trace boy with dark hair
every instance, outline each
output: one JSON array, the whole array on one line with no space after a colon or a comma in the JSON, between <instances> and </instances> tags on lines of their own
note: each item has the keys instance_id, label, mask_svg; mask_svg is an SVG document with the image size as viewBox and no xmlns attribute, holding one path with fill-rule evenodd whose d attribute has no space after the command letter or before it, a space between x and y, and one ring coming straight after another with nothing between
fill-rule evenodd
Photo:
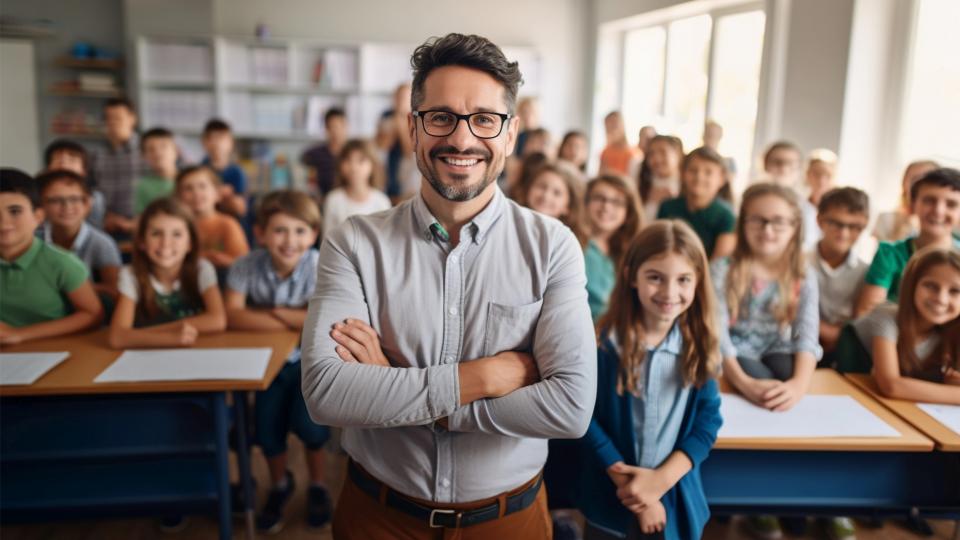
<instances>
[{"instance_id":1,"label":"boy with dark hair","mask_svg":"<svg viewBox=\"0 0 960 540\"><path fill-rule=\"evenodd\" d=\"M173 195L177 173L177 148L173 133L163 127L157 127L147 131L143 136L140 142L144 160L148 168L149 172L136 183L134 197L134 213L138 215L154 200Z\"/></svg>"},{"instance_id":2,"label":"boy with dark hair","mask_svg":"<svg viewBox=\"0 0 960 540\"><path fill-rule=\"evenodd\" d=\"M115 242L110 236L84 221L91 209L91 191L88 183L83 177L71 171L60 169L43 173L37 178L42 206L47 218L38 233L46 242L72 252L86 265L94 282L94 289L99 293L116 296L119 271L122 265L120 252Z\"/></svg>"},{"instance_id":3,"label":"boy with dark hair","mask_svg":"<svg viewBox=\"0 0 960 540\"><path fill-rule=\"evenodd\" d=\"M244 170L233 161L233 155L235 142L230 125L221 119L215 118L208 121L203 130L202 142L206 155L202 163L208 165L219 175L222 182L219 189L220 201L219 205L221 209L237 217L246 215L247 207L245 196L247 189L247 180Z\"/></svg>"},{"instance_id":4,"label":"boy with dark hair","mask_svg":"<svg viewBox=\"0 0 960 540\"><path fill-rule=\"evenodd\" d=\"M133 104L125 98L110 98L104 105L105 132L108 143L107 148L95 154L92 167L93 177L97 179L99 189L103 192L106 204L106 214L103 221L104 229L112 234L132 234L135 225L133 192L135 183L143 174L141 158L135 131L137 117Z\"/></svg>"},{"instance_id":5,"label":"boy with dark hair","mask_svg":"<svg viewBox=\"0 0 960 540\"><path fill-rule=\"evenodd\" d=\"M262 247L239 259L232 265L228 274L225 297L229 328L238 330L263 331L291 329L301 333L306 315L306 307L315 287L319 252L313 247L320 229L320 211L307 193L286 190L273 192L264 197L258 208L255 230L257 238ZM310 480L307 507L309 524L316 528L330 520L330 501L325 484L324 471L326 464L322 447L329 437L329 428L313 422L307 412L300 386L300 350L296 349L268 389L257 394L255 409L256 432L268 464L272 485L268 500L257 520L258 529L270 533L278 532L283 527L283 510L295 490L293 476L287 469L287 432L295 432L304 444Z\"/></svg>"},{"instance_id":6,"label":"boy with dark hair","mask_svg":"<svg viewBox=\"0 0 960 540\"><path fill-rule=\"evenodd\" d=\"M95 189L90 173L89 155L84 147L75 141L64 139L57 139L48 145L44 154L45 171L60 170L66 170L71 171L85 178L87 183L90 187L91 208L87 216L86 221L98 229L103 229L106 212L106 200L102 191Z\"/></svg>"},{"instance_id":7,"label":"boy with dark hair","mask_svg":"<svg viewBox=\"0 0 960 540\"><path fill-rule=\"evenodd\" d=\"M301 155L301 163L309 168L308 183L316 194L324 196L335 187L336 169L336 157L348 139L347 120L343 109L336 107L332 107L324 114L324 122L327 140L307 150Z\"/></svg>"},{"instance_id":8,"label":"boy with dark hair","mask_svg":"<svg viewBox=\"0 0 960 540\"><path fill-rule=\"evenodd\" d=\"M103 308L88 278L87 270L79 259L35 236L35 231L45 214L38 206L37 182L30 176L16 169L2 168L0 172L0 344L14 344L30 340L73 333L91 328L99 324L103 317Z\"/></svg>"},{"instance_id":9,"label":"boy with dark hair","mask_svg":"<svg viewBox=\"0 0 960 540\"><path fill-rule=\"evenodd\" d=\"M909 259L916 251L929 246L960 248L960 242L953 235L953 230L960 225L960 171L950 168L940 168L929 172L914 183L910 191L912 213L919 218L919 235L895 242L881 242L865 277L865 284L857 302L855 316L860 317L885 300L897 303L899 294L900 278Z\"/></svg>"},{"instance_id":10,"label":"boy with dark hair","mask_svg":"<svg viewBox=\"0 0 960 540\"><path fill-rule=\"evenodd\" d=\"M803 157L800 148L794 143L787 141L777 141L768 147L764 155L763 163L765 172L769 177L770 182L795 189L799 188L799 176Z\"/></svg>"}]
</instances>

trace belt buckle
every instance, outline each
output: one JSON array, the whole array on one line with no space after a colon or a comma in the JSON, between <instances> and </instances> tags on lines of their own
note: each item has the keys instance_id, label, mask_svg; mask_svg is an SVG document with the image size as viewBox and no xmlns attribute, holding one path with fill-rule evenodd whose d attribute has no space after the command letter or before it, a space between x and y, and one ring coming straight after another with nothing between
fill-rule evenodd
<instances>
[{"instance_id":1,"label":"belt buckle","mask_svg":"<svg viewBox=\"0 0 960 540\"><path fill-rule=\"evenodd\" d=\"M442 528L445 526L436 524L434 520L437 514L444 514L453 515L457 514L457 511L450 509L433 509L430 514L429 523L430 528Z\"/></svg>"}]
</instances>

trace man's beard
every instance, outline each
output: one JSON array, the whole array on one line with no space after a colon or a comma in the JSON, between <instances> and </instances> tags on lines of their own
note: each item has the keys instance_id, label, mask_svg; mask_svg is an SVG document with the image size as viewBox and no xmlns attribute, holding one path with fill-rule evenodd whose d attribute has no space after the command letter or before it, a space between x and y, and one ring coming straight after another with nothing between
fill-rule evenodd
<instances>
[{"instance_id":1,"label":"man's beard","mask_svg":"<svg viewBox=\"0 0 960 540\"><path fill-rule=\"evenodd\" d=\"M430 162L425 164L417 151L415 152L417 164L419 169L428 182L439 195L445 199L454 202L463 202L471 200L479 195L493 182L498 178L502 169L502 162L498 168L490 161L492 154L484 149L471 149L461 152L450 146L441 146L431 150L429 154ZM440 175L432 164L439 154L453 154L459 157L477 158L484 162L486 167L485 174L481 181L477 184L463 187L444 184L440 179ZM453 175L456 176L467 176L465 175Z\"/></svg>"}]
</instances>

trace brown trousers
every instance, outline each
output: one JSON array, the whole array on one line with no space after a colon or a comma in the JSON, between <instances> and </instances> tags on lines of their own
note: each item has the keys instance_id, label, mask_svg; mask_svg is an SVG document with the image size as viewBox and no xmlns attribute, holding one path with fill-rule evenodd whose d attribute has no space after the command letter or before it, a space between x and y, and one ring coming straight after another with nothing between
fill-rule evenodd
<instances>
[{"instance_id":1,"label":"brown trousers","mask_svg":"<svg viewBox=\"0 0 960 540\"><path fill-rule=\"evenodd\" d=\"M552 524L547 505L546 491L542 484L534 502L528 507L518 512L486 522L459 529L431 528L427 523L381 503L359 489L347 475L333 516L332 533L334 540L550 540L552 536ZM457 510L472 509L489 505L499 500L503 509L506 497L526 488L531 484L527 483L519 488L492 498L464 504L447 504L440 506L429 501L410 499L426 506L435 506Z\"/></svg>"}]
</instances>

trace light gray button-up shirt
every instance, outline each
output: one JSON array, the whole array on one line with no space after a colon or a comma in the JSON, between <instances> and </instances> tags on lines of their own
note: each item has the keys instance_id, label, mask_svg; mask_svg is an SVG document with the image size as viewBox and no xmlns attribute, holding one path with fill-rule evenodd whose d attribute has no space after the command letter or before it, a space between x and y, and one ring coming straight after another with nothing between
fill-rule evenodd
<instances>
[{"instance_id":1,"label":"light gray button-up shirt","mask_svg":"<svg viewBox=\"0 0 960 540\"><path fill-rule=\"evenodd\" d=\"M406 495L439 502L470 502L513 489L537 475L547 456L547 438L577 438L587 430L593 408L596 389L596 344L587 301L583 255L574 235L558 221L539 215L506 199L498 188L489 205L462 229L460 243L454 248L429 231L435 221L420 194L391 210L367 216L353 216L325 239L321 249L316 293L311 300L302 342L302 389L309 412L317 423L344 426L343 446L353 459L389 486ZM532 352L543 380L501 398L479 400L461 407L457 364L509 350ZM349 317L368 321L380 335L383 349L394 368L340 361L329 333L333 324ZM433 421L448 416L449 432Z\"/></svg>"}]
</instances>

